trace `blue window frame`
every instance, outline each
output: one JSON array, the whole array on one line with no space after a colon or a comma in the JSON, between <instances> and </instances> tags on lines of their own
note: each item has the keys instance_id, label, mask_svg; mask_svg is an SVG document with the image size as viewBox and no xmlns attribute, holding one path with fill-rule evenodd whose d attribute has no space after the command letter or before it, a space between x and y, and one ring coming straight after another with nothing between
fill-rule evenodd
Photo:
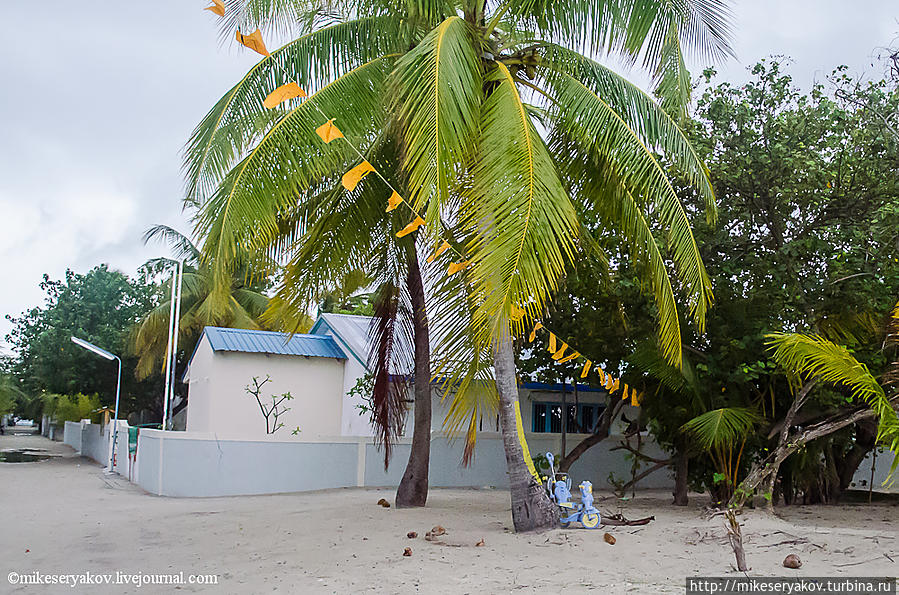
<instances>
[{"instance_id":1,"label":"blue window frame","mask_svg":"<svg viewBox=\"0 0 899 595\"><path fill-rule=\"evenodd\" d=\"M557 402L533 402L532 433L562 433L562 402ZM605 406L601 404L587 403L583 404L567 404L568 413L567 420L567 433L592 433L597 420Z\"/></svg>"}]
</instances>

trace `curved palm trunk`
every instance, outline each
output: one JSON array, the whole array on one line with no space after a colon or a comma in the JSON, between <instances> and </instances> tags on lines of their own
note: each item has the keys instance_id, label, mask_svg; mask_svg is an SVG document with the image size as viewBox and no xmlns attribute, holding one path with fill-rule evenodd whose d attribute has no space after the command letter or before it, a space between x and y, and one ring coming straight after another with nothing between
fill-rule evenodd
<instances>
[{"instance_id":1,"label":"curved palm trunk","mask_svg":"<svg viewBox=\"0 0 899 595\"><path fill-rule=\"evenodd\" d=\"M422 507L426 505L428 490L428 484L431 426L430 355L429 335L423 284L417 257L414 250L410 250L409 267L407 278L407 283L411 298L414 339L414 422L412 444L409 460L396 494L396 504L397 508L408 507Z\"/></svg>"},{"instance_id":2,"label":"curved palm trunk","mask_svg":"<svg viewBox=\"0 0 899 595\"><path fill-rule=\"evenodd\" d=\"M510 485L513 524L516 532L532 531L553 528L557 523L557 511L543 488L530 473L525 462L517 431L515 408L518 401L518 392L515 371L515 364L511 336L507 334L497 339L494 350L494 365L497 389L499 396L499 415Z\"/></svg>"}]
</instances>

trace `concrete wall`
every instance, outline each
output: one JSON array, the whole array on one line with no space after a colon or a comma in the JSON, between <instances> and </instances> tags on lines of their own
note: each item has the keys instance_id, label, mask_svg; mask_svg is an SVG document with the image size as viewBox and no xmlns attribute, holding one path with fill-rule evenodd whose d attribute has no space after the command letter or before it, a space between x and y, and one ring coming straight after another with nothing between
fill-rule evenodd
<instances>
[{"instance_id":1,"label":"concrete wall","mask_svg":"<svg viewBox=\"0 0 899 595\"><path fill-rule=\"evenodd\" d=\"M136 482L147 491L159 495L182 497L202 497L278 493L345 487L397 486L401 478L411 449L411 439L402 438L396 446L390 466L384 471L383 453L366 437L338 437L315 440L235 439L218 439L213 435L188 432L164 432L157 430L142 430L138 444ZM432 440L429 484L434 487L506 487L508 482L501 436L493 432L484 432L479 436L474 463L469 468L460 465L463 443L436 434ZM571 473L576 482L588 478L600 490L608 487L607 479L610 472L623 479L629 476L630 462L623 453L608 451L617 441L614 435L608 441L589 450L572 468ZM551 435L528 435L528 441L533 455L548 451L559 452L559 438ZM640 487L668 487L673 483L670 474L660 470L640 483Z\"/></svg>"},{"instance_id":2,"label":"concrete wall","mask_svg":"<svg viewBox=\"0 0 899 595\"><path fill-rule=\"evenodd\" d=\"M344 395L344 359L275 355L255 353L213 352L205 335L192 362L189 381L189 402L186 427L189 432L214 432L220 436L251 439L266 438L265 420L254 397L245 390L255 376L262 380L268 375L272 380L263 387L263 404L271 405L270 396L290 392L293 399L282 404L282 408L291 408L278 419L284 425L279 433L289 433L299 426L303 437L339 435Z\"/></svg>"},{"instance_id":3,"label":"concrete wall","mask_svg":"<svg viewBox=\"0 0 899 595\"><path fill-rule=\"evenodd\" d=\"M82 441L82 422L74 422L66 421L64 428L64 443L70 446L80 453Z\"/></svg>"},{"instance_id":4,"label":"concrete wall","mask_svg":"<svg viewBox=\"0 0 899 595\"><path fill-rule=\"evenodd\" d=\"M104 465L108 464L108 450L109 444L108 439L108 435L100 424L85 424L82 429L82 433L81 442L82 446L80 451L83 456L90 458Z\"/></svg>"}]
</instances>

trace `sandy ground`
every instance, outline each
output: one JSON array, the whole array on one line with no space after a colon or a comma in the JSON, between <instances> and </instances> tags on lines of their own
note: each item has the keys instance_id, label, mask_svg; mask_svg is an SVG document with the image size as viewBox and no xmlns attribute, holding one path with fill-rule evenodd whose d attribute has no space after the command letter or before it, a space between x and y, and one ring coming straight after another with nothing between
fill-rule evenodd
<instances>
[{"instance_id":1,"label":"sandy ground","mask_svg":"<svg viewBox=\"0 0 899 595\"><path fill-rule=\"evenodd\" d=\"M99 465L76 456L70 447L38 437L0 436L0 449L28 446L63 454L56 459L33 463L0 464L0 505L3 511L0 544L0 592L137 592L133 586L79 588L8 585L7 573L174 573L218 575L218 586L179 585L181 591L327 593L374 592L397 593L489 593L522 592L683 593L685 576L737 576L721 518L710 518L703 510L704 499L697 496L690 508L670 507L668 494L650 492L625 503L601 492L600 509L636 518L654 514L657 520L646 527L609 527L617 542L613 547L603 541L604 530L560 529L541 534L513 535L507 491L432 489L426 509L409 510L385 509L375 504L382 497L392 501L392 490L351 489L284 495L199 499L175 499L150 496L121 478L106 478ZM892 504L784 508L777 518L751 512L742 517L751 576L894 576L899 574L899 507ZM441 542L424 541L424 533L438 523L448 530ZM788 553L797 553L805 564L796 572L780 565ZM143 586L141 593L170 592L173 587ZM412 547L412 557L402 556L404 547ZM407 539L408 531L418 531L418 539Z\"/></svg>"}]
</instances>

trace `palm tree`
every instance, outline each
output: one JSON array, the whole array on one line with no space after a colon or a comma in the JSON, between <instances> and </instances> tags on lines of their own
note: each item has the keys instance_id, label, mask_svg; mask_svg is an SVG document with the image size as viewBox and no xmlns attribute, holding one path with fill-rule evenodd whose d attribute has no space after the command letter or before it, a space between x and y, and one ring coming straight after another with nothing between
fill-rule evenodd
<instances>
[{"instance_id":1,"label":"palm tree","mask_svg":"<svg viewBox=\"0 0 899 595\"><path fill-rule=\"evenodd\" d=\"M223 285L232 277L232 264L247 246L290 257L289 270L309 271L300 260L315 254L318 264L334 264L332 272L318 266L312 281L287 272L279 287L278 303L300 312L314 289L353 266L368 271L380 239L412 219L411 211L399 209L385 217L383 206L392 187L426 220L416 244L450 242L453 249L434 263L444 270L450 259L471 263L461 274L440 279L430 266L437 373L456 392L448 427L465 427L473 436L478 411L490 406L473 398L471 387L493 374L511 484L513 522L518 531L546 527L555 522L555 511L524 463L516 422L518 396L512 340L537 319L572 259L591 253L579 240L578 211L590 211L624 239L643 267L646 282L658 305L661 350L674 365L680 362L680 332L675 293L665 259L672 263L692 318L701 329L712 295L686 213L656 155L661 154L704 199L710 220L714 218L714 197L706 171L677 124L690 92L681 47L690 45L712 59L728 53L729 11L722 0L659 1L414 1L354 0L340 3L295 1L246 0L229 3L223 29L301 31L301 35L259 62L212 109L194 131L186 149L187 201L200 207L196 229L205 239L203 257ZM641 61L654 74L662 104L589 56L611 53ZM337 239L316 249L301 239L336 210L346 214ZM260 103L274 88L293 81L310 91L307 99L266 111ZM389 186L370 178L352 192L336 189L340 175L366 158ZM332 118L348 142L323 143L314 131ZM652 230L665 232L667 257Z\"/></svg>"},{"instance_id":2,"label":"palm tree","mask_svg":"<svg viewBox=\"0 0 899 595\"><path fill-rule=\"evenodd\" d=\"M248 275L243 271L236 271L228 286L226 308L213 307L214 293L209 267L200 263L200 251L189 238L176 230L163 225L157 225L148 229L144 236L145 244L154 239L163 240L168 244L176 260L184 260L182 299L182 313L179 325L183 346L188 352L205 326L221 326L238 328L278 330L278 326L262 318L269 304L269 299L258 288L248 284ZM142 380L155 373L161 373L167 344L171 297L163 300L134 326L130 334L130 348L133 354L139 356L135 371L137 378ZM177 261L169 258L157 258L149 261L142 267L149 273L160 273L175 265ZM171 296L171 281L167 280L162 286L162 295Z\"/></svg>"}]
</instances>

